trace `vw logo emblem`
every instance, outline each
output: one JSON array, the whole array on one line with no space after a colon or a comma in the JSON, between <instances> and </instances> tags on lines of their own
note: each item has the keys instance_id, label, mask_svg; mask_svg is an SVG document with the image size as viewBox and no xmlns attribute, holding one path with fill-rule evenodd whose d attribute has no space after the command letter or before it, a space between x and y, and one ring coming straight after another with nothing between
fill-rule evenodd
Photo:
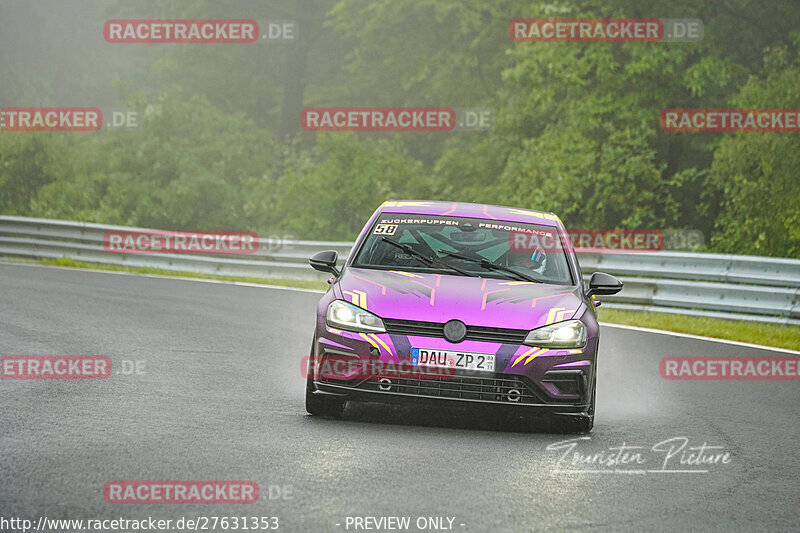
<instances>
[{"instance_id":1,"label":"vw logo emblem","mask_svg":"<svg viewBox=\"0 0 800 533\"><path fill-rule=\"evenodd\" d=\"M449 321L445 324L443 329L445 338L452 343L457 343L462 341L465 337L467 333L467 329L465 324L462 321L454 319Z\"/></svg>"}]
</instances>

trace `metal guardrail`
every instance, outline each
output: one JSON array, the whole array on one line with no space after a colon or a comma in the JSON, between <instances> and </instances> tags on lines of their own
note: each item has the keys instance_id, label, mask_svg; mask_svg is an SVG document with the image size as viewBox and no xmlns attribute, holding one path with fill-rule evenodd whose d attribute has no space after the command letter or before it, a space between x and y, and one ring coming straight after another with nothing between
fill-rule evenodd
<instances>
[{"instance_id":1,"label":"metal guardrail","mask_svg":"<svg viewBox=\"0 0 800 533\"><path fill-rule=\"evenodd\" d=\"M614 296L603 297L604 305L614 308L655 311L800 325L800 260L747 256L669 252L643 253L578 253L583 274L587 277L593 272L602 271L618 276L625 284L623 291ZM148 254L110 254L103 249L103 236L108 231L149 231L140 228L22 217L0 216L0 255L33 259L66 257L87 262L135 267L148 267L194 273L271 278L289 278L321 281L329 277L310 269L307 260L316 250L337 249L343 262L353 245L347 242L287 241L276 239L258 239L258 249L254 254L240 255Z\"/></svg>"}]
</instances>

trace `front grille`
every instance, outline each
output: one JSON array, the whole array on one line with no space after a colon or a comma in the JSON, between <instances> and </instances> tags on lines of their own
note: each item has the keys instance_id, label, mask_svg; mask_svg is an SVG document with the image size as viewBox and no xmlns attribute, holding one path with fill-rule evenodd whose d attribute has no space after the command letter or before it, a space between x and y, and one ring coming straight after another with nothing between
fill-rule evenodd
<instances>
[{"instance_id":1,"label":"front grille","mask_svg":"<svg viewBox=\"0 0 800 533\"><path fill-rule=\"evenodd\" d=\"M496 328L477 326L468 326L466 339L471 340L493 342L498 342L516 344L522 344L528 334L528 330L522 330L502 328Z\"/></svg>"},{"instance_id":2,"label":"front grille","mask_svg":"<svg viewBox=\"0 0 800 533\"><path fill-rule=\"evenodd\" d=\"M375 391L422 396L485 401L530 404L537 404L546 403L522 378L506 377L502 378L491 377L440 376L423 379L402 379L370 378L359 384L358 388Z\"/></svg>"},{"instance_id":3,"label":"front grille","mask_svg":"<svg viewBox=\"0 0 800 533\"><path fill-rule=\"evenodd\" d=\"M444 324L440 323L417 321L411 321L392 319L382 319L388 334L394 334L443 337L443 328Z\"/></svg>"},{"instance_id":4,"label":"front grille","mask_svg":"<svg viewBox=\"0 0 800 533\"><path fill-rule=\"evenodd\" d=\"M467 326L467 332L465 340L506 343L511 344L521 344L527 335L529 330L475 326ZM396 319L383 319L387 333L405 335L438 337L444 338L443 323L404 320Z\"/></svg>"}]
</instances>

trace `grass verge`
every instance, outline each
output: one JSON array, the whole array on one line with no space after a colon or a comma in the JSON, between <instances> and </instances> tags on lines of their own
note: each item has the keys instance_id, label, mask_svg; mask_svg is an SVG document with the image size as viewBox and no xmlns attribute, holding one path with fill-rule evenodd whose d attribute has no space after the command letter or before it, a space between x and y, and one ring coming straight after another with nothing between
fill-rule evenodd
<instances>
[{"instance_id":1,"label":"grass verge","mask_svg":"<svg viewBox=\"0 0 800 533\"><path fill-rule=\"evenodd\" d=\"M669 313L643 312L600 307L598 311L600 320L604 322L657 329L757 344L796 350L800 350L800 326L782 325L769 323L680 315Z\"/></svg>"},{"instance_id":2,"label":"grass verge","mask_svg":"<svg viewBox=\"0 0 800 533\"><path fill-rule=\"evenodd\" d=\"M604 322L665 330L796 350L800 350L800 326L788 326L766 323L691 316L666 313L631 311L600 307L598 311L600 320ZM326 290L328 284L324 282L271 278L209 275L150 268L97 264L78 261L68 258L59 258L34 261L17 261L24 263L133 273L254 283L260 284L322 290Z\"/></svg>"},{"instance_id":3,"label":"grass verge","mask_svg":"<svg viewBox=\"0 0 800 533\"><path fill-rule=\"evenodd\" d=\"M251 283L309 289L326 290L328 284L324 282L275 278L217 275L167 270L147 267L132 267L83 262L74 260L70 258L63 257L56 259L46 259L34 261L17 261L21 263L100 270L165 276Z\"/></svg>"}]
</instances>

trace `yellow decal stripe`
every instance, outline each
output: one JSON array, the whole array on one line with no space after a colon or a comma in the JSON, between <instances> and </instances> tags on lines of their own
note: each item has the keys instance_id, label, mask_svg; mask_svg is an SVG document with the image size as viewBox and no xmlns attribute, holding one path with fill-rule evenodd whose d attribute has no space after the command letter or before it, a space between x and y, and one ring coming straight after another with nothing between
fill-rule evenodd
<instances>
[{"instance_id":1,"label":"yellow decal stripe","mask_svg":"<svg viewBox=\"0 0 800 533\"><path fill-rule=\"evenodd\" d=\"M375 334L370 334L373 339L386 349L387 353L388 353L393 356L394 355L390 349L389 349L388 345L384 343L382 339L381 339Z\"/></svg>"},{"instance_id":2,"label":"yellow decal stripe","mask_svg":"<svg viewBox=\"0 0 800 533\"><path fill-rule=\"evenodd\" d=\"M545 325L548 325L555 322L555 318L558 312L564 310L564 308L551 308L547 316L545 323Z\"/></svg>"},{"instance_id":3,"label":"yellow decal stripe","mask_svg":"<svg viewBox=\"0 0 800 533\"><path fill-rule=\"evenodd\" d=\"M365 309L367 303L366 299L366 295L363 291L355 290L351 291L355 294L354 298L353 303ZM358 301L356 301L356 296L358 297Z\"/></svg>"},{"instance_id":4,"label":"yellow decal stripe","mask_svg":"<svg viewBox=\"0 0 800 533\"><path fill-rule=\"evenodd\" d=\"M395 207L414 207L418 206L423 207L431 206L431 202L427 201L397 201Z\"/></svg>"},{"instance_id":5,"label":"yellow decal stripe","mask_svg":"<svg viewBox=\"0 0 800 533\"><path fill-rule=\"evenodd\" d=\"M546 318L545 325L548 325L556 322L560 322L576 311L563 308L551 308Z\"/></svg>"},{"instance_id":6,"label":"yellow decal stripe","mask_svg":"<svg viewBox=\"0 0 800 533\"><path fill-rule=\"evenodd\" d=\"M536 357L540 355L542 355L548 351L548 349L544 348L540 349L531 355L525 360L524 365L526 365Z\"/></svg>"},{"instance_id":7,"label":"yellow decal stripe","mask_svg":"<svg viewBox=\"0 0 800 533\"><path fill-rule=\"evenodd\" d=\"M517 359L511 364L512 368L523 359L535 351L539 350L539 348L533 348L518 356Z\"/></svg>"},{"instance_id":8,"label":"yellow decal stripe","mask_svg":"<svg viewBox=\"0 0 800 533\"><path fill-rule=\"evenodd\" d=\"M359 335L372 345L374 347L380 351L380 348L367 334L363 333L359 333Z\"/></svg>"},{"instance_id":9,"label":"yellow decal stripe","mask_svg":"<svg viewBox=\"0 0 800 533\"><path fill-rule=\"evenodd\" d=\"M423 276L418 275L402 271L395 270L391 270L388 272L390 272L402 275L407 277L418 278L423 278Z\"/></svg>"},{"instance_id":10,"label":"yellow decal stripe","mask_svg":"<svg viewBox=\"0 0 800 533\"><path fill-rule=\"evenodd\" d=\"M538 218L542 218L547 220L560 221L557 216L551 213L540 212L536 211L519 209L510 209L509 211L514 214L530 216Z\"/></svg>"},{"instance_id":11,"label":"yellow decal stripe","mask_svg":"<svg viewBox=\"0 0 800 533\"><path fill-rule=\"evenodd\" d=\"M509 209L510 212L515 214L531 216L539 218L543 218L546 213L536 211L519 209Z\"/></svg>"},{"instance_id":12,"label":"yellow decal stripe","mask_svg":"<svg viewBox=\"0 0 800 533\"><path fill-rule=\"evenodd\" d=\"M559 322L564 320L565 316L566 316L572 312L573 311L567 310L563 311L560 311L556 316L556 322Z\"/></svg>"},{"instance_id":13,"label":"yellow decal stripe","mask_svg":"<svg viewBox=\"0 0 800 533\"><path fill-rule=\"evenodd\" d=\"M363 291L355 290L351 291L343 291L344 294L350 296L351 302L355 305L366 309L366 304L367 302L366 295Z\"/></svg>"}]
</instances>

